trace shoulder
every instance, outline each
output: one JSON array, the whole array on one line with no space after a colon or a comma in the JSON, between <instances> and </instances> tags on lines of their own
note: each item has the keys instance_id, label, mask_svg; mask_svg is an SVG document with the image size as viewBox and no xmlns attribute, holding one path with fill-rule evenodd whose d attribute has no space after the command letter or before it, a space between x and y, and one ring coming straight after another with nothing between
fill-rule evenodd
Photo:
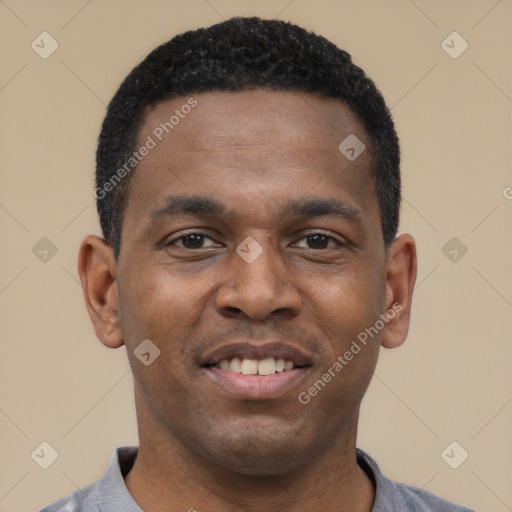
<instances>
[{"instance_id":1,"label":"shoulder","mask_svg":"<svg viewBox=\"0 0 512 512\"><path fill-rule=\"evenodd\" d=\"M399 510L402 512L474 512L473 510L450 502L431 493L421 488L393 481L385 477L382 473L377 463L367 454L358 448L356 451L358 463L362 468L374 481L376 488L376 492L374 506L371 512L387 512L390 510Z\"/></svg>"},{"instance_id":2,"label":"shoulder","mask_svg":"<svg viewBox=\"0 0 512 512\"><path fill-rule=\"evenodd\" d=\"M39 512L97 512L100 510L98 500L98 483L96 482L76 492L49 505Z\"/></svg>"},{"instance_id":3,"label":"shoulder","mask_svg":"<svg viewBox=\"0 0 512 512\"><path fill-rule=\"evenodd\" d=\"M123 476L127 474L131 469L138 453L137 447L118 447L111 455L107 470L99 480L44 508L39 512L111 512L121 510L125 512L142 512L131 496L124 483Z\"/></svg>"},{"instance_id":4,"label":"shoulder","mask_svg":"<svg viewBox=\"0 0 512 512\"><path fill-rule=\"evenodd\" d=\"M474 512L473 510L450 502L423 489L401 483L394 482L396 493L399 494L405 505L404 512L425 512L429 511L442 512Z\"/></svg>"}]
</instances>

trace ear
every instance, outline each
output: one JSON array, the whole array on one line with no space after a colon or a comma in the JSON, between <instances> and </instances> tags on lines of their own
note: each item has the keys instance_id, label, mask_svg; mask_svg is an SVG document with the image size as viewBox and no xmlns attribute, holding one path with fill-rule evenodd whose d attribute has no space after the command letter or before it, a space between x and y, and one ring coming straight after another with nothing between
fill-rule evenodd
<instances>
[{"instance_id":1,"label":"ear","mask_svg":"<svg viewBox=\"0 0 512 512\"><path fill-rule=\"evenodd\" d=\"M386 324L383 334L382 346L390 349L400 346L405 340L409 330L412 296L417 274L417 262L415 241L411 235L407 234L398 235L388 249L386 287L385 301L386 315L389 320Z\"/></svg>"},{"instance_id":2,"label":"ear","mask_svg":"<svg viewBox=\"0 0 512 512\"><path fill-rule=\"evenodd\" d=\"M85 238L80 247L78 263L78 269L87 308L98 338L104 345L110 348L118 348L124 344L119 321L119 303L116 279L116 264L112 249L103 239L91 234Z\"/></svg>"}]
</instances>

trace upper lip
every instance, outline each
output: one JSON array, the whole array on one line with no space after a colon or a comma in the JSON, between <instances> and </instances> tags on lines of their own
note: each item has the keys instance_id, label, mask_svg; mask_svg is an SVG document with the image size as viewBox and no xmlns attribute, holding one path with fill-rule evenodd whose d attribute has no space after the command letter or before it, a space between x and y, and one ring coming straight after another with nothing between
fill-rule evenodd
<instances>
[{"instance_id":1,"label":"upper lip","mask_svg":"<svg viewBox=\"0 0 512 512\"><path fill-rule=\"evenodd\" d=\"M282 359L293 362L295 366L311 366L313 357L301 349L290 344L279 342L266 341L268 342L246 340L246 341L227 344L207 352L202 356L200 365L214 365L219 363L220 361L237 357L241 359L253 359L260 360L273 357Z\"/></svg>"}]
</instances>

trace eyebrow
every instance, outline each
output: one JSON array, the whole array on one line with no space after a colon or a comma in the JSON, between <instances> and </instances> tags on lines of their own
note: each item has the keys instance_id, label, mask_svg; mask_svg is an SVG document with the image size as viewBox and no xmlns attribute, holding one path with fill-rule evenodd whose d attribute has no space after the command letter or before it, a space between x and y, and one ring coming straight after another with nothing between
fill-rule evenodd
<instances>
[{"instance_id":1,"label":"eyebrow","mask_svg":"<svg viewBox=\"0 0 512 512\"><path fill-rule=\"evenodd\" d=\"M332 199L300 198L302 199L290 200L286 208L284 214L299 217L313 217L330 216L353 222L357 220L363 214L360 210L355 208L341 200Z\"/></svg>"},{"instance_id":2,"label":"eyebrow","mask_svg":"<svg viewBox=\"0 0 512 512\"><path fill-rule=\"evenodd\" d=\"M357 221L362 215L361 210L355 208L341 200L333 199L301 198L299 199L289 200L282 212L283 216L290 216L306 218L311 217L323 217L330 216L353 222ZM155 220L162 217L195 216L198 217L219 216L226 211L226 205L214 197L194 195L192 196L168 196L165 201L165 206L160 209L152 211L150 215Z\"/></svg>"},{"instance_id":3,"label":"eyebrow","mask_svg":"<svg viewBox=\"0 0 512 512\"><path fill-rule=\"evenodd\" d=\"M186 215L202 217L203 216L219 215L225 211L225 205L217 199L206 196L168 196L165 200L165 207L151 212L151 217L157 219L161 217Z\"/></svg>"}]
</instances>

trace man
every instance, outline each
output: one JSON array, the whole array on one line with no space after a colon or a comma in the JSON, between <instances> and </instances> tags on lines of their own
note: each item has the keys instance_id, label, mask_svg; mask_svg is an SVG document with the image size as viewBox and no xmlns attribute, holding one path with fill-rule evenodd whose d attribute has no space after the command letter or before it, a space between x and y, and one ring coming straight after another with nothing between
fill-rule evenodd
<instances>
[{"instance_id":1,"label":"man","mask_svg":"<svg viewBox=\"0 0 512 512\"><path fill-rule=\"evenodd\" d=\"M104 239L89 235L80 247L79 270L87 307L99 339L110 349L125 345L133 372L140 447L118 447L104 476L96 483L48 507L44 511L305 511L467 511L427 492L385 479L374 460L355 446L359 408L374 371L380 347L392 348L404 343L409 327L412 293L416 277L415 240L408 234L397 235L400 197L399 146L392 120L379 91L347 54L323 38L288 23L236 17L218 25L181 34L153 51L125 80L109 106L99 139L95 193Z\"/></svg>"}]
</instances>

